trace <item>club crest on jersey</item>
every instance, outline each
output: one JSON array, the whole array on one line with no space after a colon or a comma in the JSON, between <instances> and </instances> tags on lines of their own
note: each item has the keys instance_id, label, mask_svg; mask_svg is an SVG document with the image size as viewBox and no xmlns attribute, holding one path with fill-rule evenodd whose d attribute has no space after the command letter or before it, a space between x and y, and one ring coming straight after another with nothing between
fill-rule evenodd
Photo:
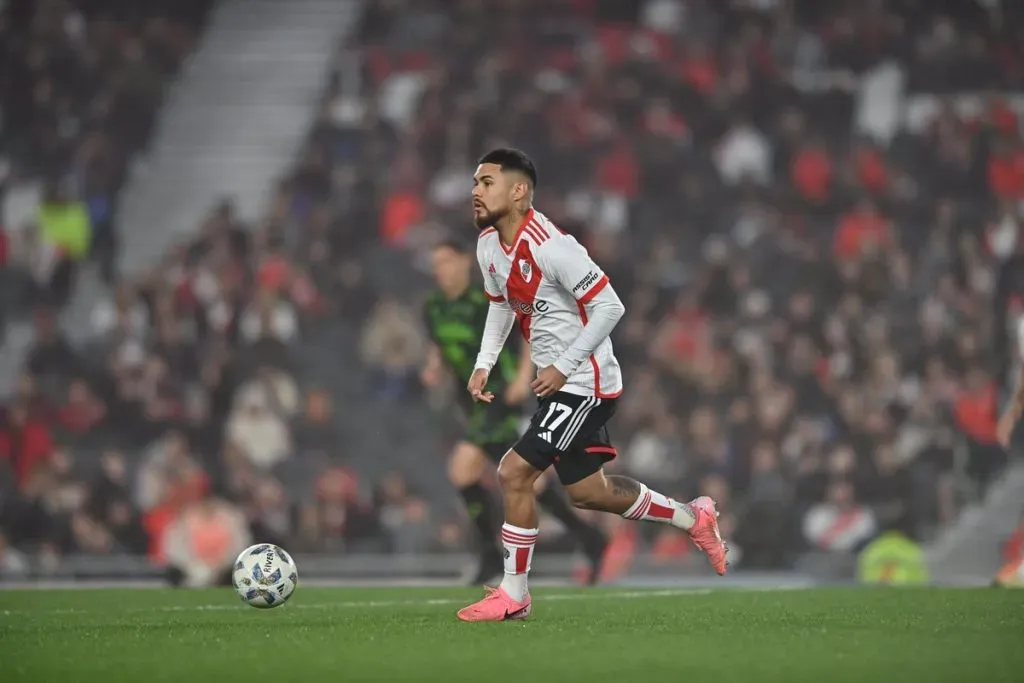
<instances>
[{"instance_id":1,"label":"club crest on jersey","mask_svg":"<svg viewBox=\"0 0 1024 683\"><path fill-rule=\"evenodd\" d=\"M524 280L528 283L531 281L533 274L532 266L528 261L524 259L520 259L519 263L520 269L521 274Z\"/></svg>"}]
</instances>

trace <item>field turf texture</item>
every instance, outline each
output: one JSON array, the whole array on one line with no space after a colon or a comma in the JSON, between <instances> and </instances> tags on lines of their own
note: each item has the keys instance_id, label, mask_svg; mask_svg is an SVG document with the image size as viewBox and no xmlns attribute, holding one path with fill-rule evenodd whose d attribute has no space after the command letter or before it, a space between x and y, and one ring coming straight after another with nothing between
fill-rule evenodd
<instances>
[{"instance_id":1,"label":"field turf texture","mask_svg":"<svg viewBox=\"0 0 1024 683\"><path fill-rule=\"evenodd\" d=\"M533 616L526 622L467 624L456 621L455 610L481 594L475 589L319 589L299 587L291 602L278 609L260 611L241 604L230 589L186 591L147 590L0 591L0 682L52 683L295 681L486 681L490 683L683 681L715 683L781 681L787 682L980 681L1024 681L1024 591L992 589L820 589L795 591L568 589L535 590Z\"/></svg>"}]
</instances>

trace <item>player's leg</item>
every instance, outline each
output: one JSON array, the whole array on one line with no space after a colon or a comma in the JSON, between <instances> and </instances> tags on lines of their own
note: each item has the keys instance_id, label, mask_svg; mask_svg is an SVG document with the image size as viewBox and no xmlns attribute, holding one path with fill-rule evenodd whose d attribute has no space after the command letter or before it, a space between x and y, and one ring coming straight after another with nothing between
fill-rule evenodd
<instances>
[{"instance_id":1,"label":"player's leg","mask_svg":"<svg viewBox=\"0 0 1024 683\"><path fill-rule=\"evenodd\" d=\"M637 480L621 475L604 475L603 464L599 460L587 462L588 455L582 450L578 455L559 464L559 475L574 505L581 508L609 512L634 521L647 521L671 525L686 531L697 546L706 554L717 573L724 574L727 566L726 549L718 530L715 503L705 495L687 503L681 503L649 488Z\"/></svg>"},{"instance_id":2,"label":"player's leg","mask_svg":"<svg viewBox=\"0 0 1024 683\"><path fill-rule=\"evenodd\" d=\"M515 447L506 453L499 464L497 471L503 497L505 523L522 528L536 529L538 522L538 516L534 484L544 471L537 465L532 457L530 462L516 451Z\"/></svg>"},{"instance_id":3,"label":"player's leg","mask_svg":"<svg viewBox=\"0 0 1024 683\"><path fill-rule=\"evenodd\" d=\"M533 487L544 468L529 462L513 448L504 456L498 468L505 510L505 521L502 526L501 537L504 548L504 571L500 586L488 590L484 598L458 611L458 618L464 621L499 621L525 618L530 614L531 602L528 591L527 578L538 533L538 516Z\"/></svg>"},{"instance_id":4,"label":"player's leg","mask_svg":"<svg viewBox=\"0 0 1024 683\"><path fill-rule=\"evenodd\" d=\"M471 583L478 584L500 573L502 569L501 548L497 545L498 529L498 509L493 495L481 483L482 476L487 463L487 456L481 447L467 441L460 441L453 450L449 458L448 469L449 480L457 490L464 503L466 511L476 531L478 544L479 564Z\"/></svg>"},{"instance_id":5,"label":"player's leg","mask_svg":"<svg viewBox=\"0 0 1024 683\"><path fill-rule=\"evenodd\" d=\"M609 440L606 424L615 411L616 403L614 399L597 401L572 433L565 434L560 443L566 450L554 464L556 472L574 505L580 508L614 513L630 520L640 520L673 525L686 531L697 546L706 553L716 573L724 574L726 570L726 548L719 534L715 504L711 498L703 496L687 503L680 503L656 491L652 491L643 483L622 475L604 475L603 465L618 455Z\"/></svg>"},{"instance_id":6,"label":"player's leg","mask_svg":"<svg viewBox=\"0 0 1024 683\"><path fill-rule=\"evenodd\" d=\"M571 502L566 495L550 482L550 478L546 474L539 479L536 488L536 499L541 508L556 519L571 533L585 541L594 536L603 538L603 533L595 527L584 520L579 514L576 507Z\"/></svg>"},{"instance_id":7,"label":"player's leg","mask_svg":"<svg viewBox=\"0 0 1024 683\"><path fill-rule=\"evenodd\" d=\"M556 519L580 542L590 566L589 583L594 583L598 580L604 555L608 545L607 535L600 529L582 518L565 494L552 484L546 473L538 479L535 488L537 501L541 508Z\"/></svg>"}]
</instances>

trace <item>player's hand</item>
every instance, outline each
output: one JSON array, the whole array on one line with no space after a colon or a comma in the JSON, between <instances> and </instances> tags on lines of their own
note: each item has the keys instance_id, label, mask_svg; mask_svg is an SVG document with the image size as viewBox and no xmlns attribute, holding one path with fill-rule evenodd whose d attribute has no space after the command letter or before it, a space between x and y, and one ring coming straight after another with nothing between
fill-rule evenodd
<instances>
[{"instance_id":1,"label":"player's hand","mask_svg":"<svg viewBox=\"0 0 1024 683\"><path fill-rule=\"evenodd\" d=\"M509 385L504 394L504 402L508 405L513 406L522 403L526 398L530 391L530 386L528 382L515 381Z\"/></svg>"},{"instance_id":2,"label":"player's hand","mask_svg":"<svg viewBox=\"0 0 1024 683\"><path fill-rule=\"evenodd\" d=\"M568 379L554 366L552 365L544 368L539 371L536 378L532 381L531 388L537 397L543 398L552 395L561 389Z\"/></svg>"},{"instance_id":3,"label":"player's hand","mask_svg":"<svg viewBox=\"0 0 1024 683\"><path fill-rule=\"evenodd\" d=\"M489 376L489 372L483 368L474 370L467 385L467 390L475 401L489 403L493 400L494 396L492 392L485 391L486 384Z\"/></svg>"},{"instance_id":4,"label":"player's hand","mask_svg":"<svg viewBox=\"0 0 1024 683\"><path fill-rule=\"evenodd\" d=\"M431 364L424 367L421 371L420 376L421 382L425 387L430 388L436 387L441 382L441 372Z\"/></svg>"},{"instance_id":5,"label":"player's hand","mask_svg":"<svg viewBox=\"0 0 1024 683\"><path fill-rule=\"evenodd\" d=\"M420 373L420 379L424 387L433 388L437 386L441 383L444 369L440 351L437 346L432 345L428 351L427 360L423 366Z\"/></svg>"},{"instance_id":6,"label":"player's hand","mask_svg":"<svg viewBox=\"0 0 1024 683\"><path fill-rule=\"evenodd\" d=\"M1009 447L1010 443L1016 423L1015 416L1012 411L1008 411L998 420L996 432L997 439L1000 445L1005 449Z\"/></svg>"}]
</instances>

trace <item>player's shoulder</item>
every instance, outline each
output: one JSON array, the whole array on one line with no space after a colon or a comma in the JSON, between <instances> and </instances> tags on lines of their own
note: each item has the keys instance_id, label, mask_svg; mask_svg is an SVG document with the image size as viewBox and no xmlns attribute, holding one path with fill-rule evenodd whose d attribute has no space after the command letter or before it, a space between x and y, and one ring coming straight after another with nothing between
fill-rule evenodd
<instances>
[{"instance_id":1,"label":"player's shoulder","mask_svg":"<svg viewBox=\"0 0 1024 683\"><path fill-rule=\"evenodd\" d=\"M561 254L574 253L583 248L573 236L563 231L552 221L539 211L534 211L522 230L524 238L530 242L531 250L537 255L542 257L548 255L556 256Z\"/></svg>"},{"instance_id":2,"label":"player's shoulder","mask_svg":"<svg viewBox=\"0 0 1024 683\"><path fill-rule=\"evenodd\" d=\"M477 253L478 257L489 255L499 248L500 237L496 229L491 226L481 231L478 237L477 246Z\"/></svg>"},{"instance_id":3,"label":"player's shoulder","mask_svg":"<svg viewBox=\"0 0 1024 683\"><path fill-rule=\"evenodd\" d=\"M478 251L495 248L498 245L500 238L499 234L496 228L492 227L488 227L479 233L477 244Z\"/></svg>"}]
</instances>

